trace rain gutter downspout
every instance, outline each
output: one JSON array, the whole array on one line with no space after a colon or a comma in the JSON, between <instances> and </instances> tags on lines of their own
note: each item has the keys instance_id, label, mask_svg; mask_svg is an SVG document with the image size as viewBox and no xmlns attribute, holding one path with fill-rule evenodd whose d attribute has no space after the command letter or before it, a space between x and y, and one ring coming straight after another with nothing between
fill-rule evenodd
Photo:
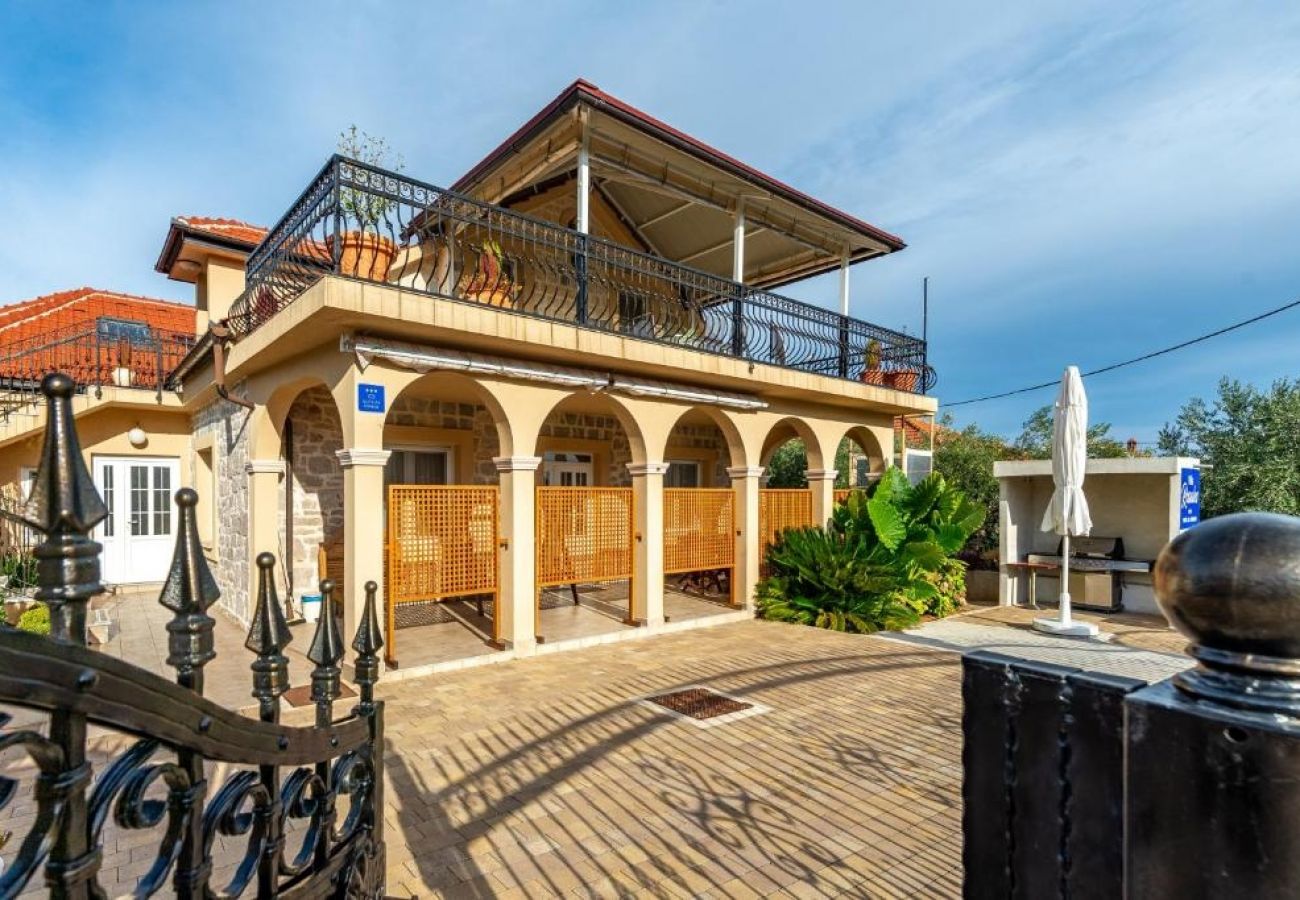
<instances>
[{"instance_id":1,"label":"rain gutter downspout","mask_svg":"<svg viewBox=\"0 0 1300 900\"><path fill-rule=\"evenodd\" d=\"M226 371L224 354L225 342L231 335L229 327L223 322L210 323L209 329L214 339L213 346L214 383L217 395L222 399L250 410L255 409L255 404L247 399L232 396L225 382Z\"/></svg>"}]
</instances>

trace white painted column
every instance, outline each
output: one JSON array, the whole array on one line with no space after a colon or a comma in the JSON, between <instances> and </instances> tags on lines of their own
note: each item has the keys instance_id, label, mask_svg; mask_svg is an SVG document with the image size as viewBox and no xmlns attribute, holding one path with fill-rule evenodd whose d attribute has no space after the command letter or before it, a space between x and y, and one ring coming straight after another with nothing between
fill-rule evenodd
<instances>
[{"instance_id":1,"label":"white painted column","mask_svg":"<svg viewBox=\"0 0 1300 900\"><path fill-rule=\"evenodd\" d=\"M519 655L530 655L536 648L536 614L537 594L535 564L535 474L542 461L541 457L533 456L493 457L499 475L501 536L503 548L501 552L499 594L496 615L501 616L498 629L502 649L512 649Z\"/></svg>"},{"instance_id":2,"label":"white painted column","mask_svg":"<svg viewBox=\"0 0 1300 900\"><path fill-rule=\"evenodd\" d=\"M734 582L732 592L733 605L743 608L753 608L755 591L759 578L762 550L759 531L760 493L765 468L741 466L727 468L736 497L736 536Z\"/></svg>"},{"instance_id":3,"label":"white painted column","mask_svg":"<svg viewBox=\"0 0 1300 900\"><path fill-rule=\"evenodd\" d=\"M335 452L344 475L344 584L336 585L335 598L342 597L345 636L356 635L364 605L366 581L374 581L378 586L378 599L383 602L385 595L383 563L386 539L385 526L384 468L391 451L377 448L346 448ZM385 643L390 642L390 636L385 635Z\"/></svg>"},{"instance_id":4,"label":"white painted column","mask_svg":"<svg viewBox=\"0 0 1300 900\"><path fill-rule=\"evenodd\" d=\"M742 195L737 201L733 237L733 282L744 283L745 263L745 230L746 226L745 211L745 199Z\"/></svg>"},{"instance_id":5,"label":"white painted column","mask_svg":"<svg viewBox=\"0 0 1300 900\"><path fill-rule=\"evenodd\" d=\"M813 525L824 526L831 516L834 500L834 486L838 471L834 469L810 469L805 471L812 497L811 505Z\"/></svg>"},{"instance_id":6,"label":"white painted column","mask_svg":"<svg viewBox=\"0 0 1300 900\"><path fill-rule=\"evenodd\" d=\"M585 114L580 120L581 135L578 152L577 171L576 230L584 234L589 234L590 167L588 123Z\"/></svg>"},{"instance_id":7,"label":"white painted column","mask_svg":"<svg viewBox=\"0 0 1300 900\"><path fill-rule=\"evenodd\" d=\"M661 625L666 621L664 611L663 534L663 478L670 464L661 462L627 464L633 480L634 510L634 574L629 624L648 625Z\"/></svg>"},{"instance_id":8,"label":"white painted column","mask_svg":"<svg viewBox=\"0 0 1300 900\"><path fill-rule=\"evenodd\" d=\"M246 615L251 618L255 608L258 586L258 570L255 563L256 557L263 552L272 552L277 558L276 583L279 588L284 586L285 566L292 565L292 548L286 548L282 554L280 549L280 501L281 483L287 469L283 459L250 459L245 465L248 481L247 558L246 562L247 592ZM286 598L280 598L283 610ZM290 558L281 559L283 555Z\"/></svg>"},{"instance_id":9,"label":"white painted column","mask_svg":"<svg viewBox=\"0 0 1300 900\"><path fill-rule=\"evenodd\" d=\"M846 248L841 257L839 286L840 302L840 314L847 316L849 312L850 282L850 254Z\"/></svg>"}]
</instances>

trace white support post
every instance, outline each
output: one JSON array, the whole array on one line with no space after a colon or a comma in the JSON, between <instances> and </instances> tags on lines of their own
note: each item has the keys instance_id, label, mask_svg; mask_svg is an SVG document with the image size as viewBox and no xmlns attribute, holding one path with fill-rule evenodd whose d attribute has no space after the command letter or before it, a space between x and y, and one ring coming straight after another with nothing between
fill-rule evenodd
<instances>
[{"instance_id":1,"label":"white support post","mask_svg":"<svg viewBox=\"0 0 1300 900\"><path fill-rule=\"evenodd\" d=\"M733 282L744 283L745 263L745 230L746 226L745 213L745 199L742 195L737 202L734 226L733 245Z\"/></svg>"},{"instance_id":2,"label":"white support post","mask_svg":"<svg viewBox=\"0 0 1300 900\"><path fill-rule=\"evenodd\" d=\"M587 117L583 115L580 119L579 125L581 134L579 146L577 168L576 228L581 234L589 234L590 165L589 140Z\"/></svg>"},{"instance_id":3,"label":"white support post","mask_svg":"<svg viewBox=\"0 0 1300 900\"><path fill-rule=\"evenodd\" d=\"M850 253L846 247L841 256L839 289L840 299L840 313L846 317L849 313L850 279L849 267L850 263Z\"/></svg>"},{"instance_id":4,"label":"white support post","mask_svg":"<svg viewBox=\"0 0 1300 900\"><path fill-rule=\"evenodd\" d=\"M535 474L542 461L541 457L529 456L494 457L493 462L499 474L500 494L500 517L502 546L498 604L501 620L497 629L502 649L513 649L517 655L529 655L536 650L536 627L537 593L534 550Z\"/></svg>"}]
</instances>

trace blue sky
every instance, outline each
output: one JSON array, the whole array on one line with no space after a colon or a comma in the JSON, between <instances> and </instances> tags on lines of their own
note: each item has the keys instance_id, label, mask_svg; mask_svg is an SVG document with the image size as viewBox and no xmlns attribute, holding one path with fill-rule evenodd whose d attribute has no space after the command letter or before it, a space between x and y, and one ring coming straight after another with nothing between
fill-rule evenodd
<instances>
[{"instance_id":1,"label":"blue sky","mask_svg":"<svg viewBox=\"0 0 1300 900\"><path fill-rule=\"evenodd\" d=\"M344 3L6 4L0 16L0 302L85 284L186 300L190 292L152 271L170 216L185 213L274 221L333 149L339 130L351 123L388 139L417 178L448 184L577 75L796 186L905 237L908 250L854 269L854 316L919 332L921 277L931 276L931 357L940 374L939 398L948 402L1053 378L1068 362L1091 368L1175 342L1300 296L1300 3L1216 3L788 4L697 2L645 4L557 3L390 4ZM1093 419L1113 422L1116 437L1149 441L1189 396L1209 394L1223 374L1259 383L1297 375L1300 310L1182 353L1089 382ZM958 419L1010 434L1051 391L957 409ZM836 285L825 279L787 289L794 296L832 305Z\"/></svg>"}]
</instances>

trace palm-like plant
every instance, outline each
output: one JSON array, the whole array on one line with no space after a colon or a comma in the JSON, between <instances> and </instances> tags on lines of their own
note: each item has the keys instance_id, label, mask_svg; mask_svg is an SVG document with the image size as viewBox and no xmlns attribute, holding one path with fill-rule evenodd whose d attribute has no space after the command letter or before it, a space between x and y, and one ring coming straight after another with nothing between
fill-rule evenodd
<instances>
[{"instance_id":1,"label":"palm-like plant","mask_svg":"<svg viewBox=\"0 0 1300 900\"><path fill-rule=\"evenodd\" d=\"M827 527L787 531L769 551L768 562L772 575L758 586L759 612L766 618L804 623L843 631L866 632L907 627L923 613L947 614L955 605L954 592L961 589L954 576L962 565L951 558L982 523L985 511L934 473L913 487L898 469L890 469L869 495L856 492L835 509Z\"/></svg>"}]
</instances>

